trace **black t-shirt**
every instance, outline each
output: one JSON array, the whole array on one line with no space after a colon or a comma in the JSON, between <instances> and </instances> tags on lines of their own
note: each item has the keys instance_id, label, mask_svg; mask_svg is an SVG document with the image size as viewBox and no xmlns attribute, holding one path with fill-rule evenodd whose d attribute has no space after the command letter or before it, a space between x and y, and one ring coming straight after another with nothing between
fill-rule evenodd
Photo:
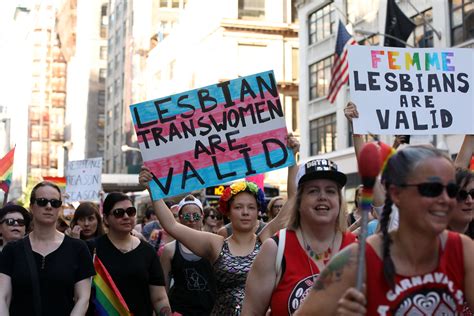
<instances>
[{"instance_id":1,"label":"black t-shirt","mask_svg":"<svg viewBox=\"0 0 474 316\"><path fill-rule=\"evenodd\" d=\"M42 316L57 316L69 315L74 306L74 285L80 281L95 275L92 259L84 241L66 236L59 247L45 257L33 251L33 255L38 274L42 308ZM24 248L24 242L20 240L6 244L0 256L0 272L11 277L12 289L12 300L10 306L10 315L15 316L34 315L34 301L30 274Z\"/></svg>"},{"instance_id":2,"label":"black t-shirt","mask_svg":"<svg viewBox=\"0 0 474 316\"><path fill-rule=\"evenodd\" d=\"M96 254L100 259L104 265L134 316L151 316L153 312L153 308L150 296L149 285L161 286L165 285L163 273L158 256L152 246L145 242L141 241L138 247L127 253L123 253L115 247L109 239L107 235L103 235L96 240Z\"/></svg>"}]
</instances>

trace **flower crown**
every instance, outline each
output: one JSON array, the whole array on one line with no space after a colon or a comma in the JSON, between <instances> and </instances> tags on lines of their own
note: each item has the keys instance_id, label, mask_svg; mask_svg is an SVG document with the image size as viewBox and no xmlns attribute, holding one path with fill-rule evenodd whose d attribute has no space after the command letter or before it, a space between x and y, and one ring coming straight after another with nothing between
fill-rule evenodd
<instances>
[{"instance_id":1,"label":"flower crown","mask_svg":"<svg viewBox=\"0 0 474 316\"><path fill-rule=\"evenodd\" d=\"M236 195L242 192L248 192L252 194L256 199L259 211L264 211L265 207L265 196L263 191L253 182L242 181L234 183L225 189L222 194L219 201L219 211L224 214L227 214L229 210L229 201Z\"/></svg>"}]
</instances>

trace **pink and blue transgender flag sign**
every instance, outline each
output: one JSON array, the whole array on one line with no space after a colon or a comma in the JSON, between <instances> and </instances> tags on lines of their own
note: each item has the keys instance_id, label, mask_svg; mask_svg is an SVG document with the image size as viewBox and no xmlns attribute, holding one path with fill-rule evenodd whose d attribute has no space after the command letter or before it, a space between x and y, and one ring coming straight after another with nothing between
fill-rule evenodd
<instances>
[{"instance_id":1,"label":"pink and blue transgender flag sign","mask_svg":"<svg viewBox=\"0 0 474 316\"><path fill-rule=\"evenodd\" d=\"M151 171L154 177L150 185L153 200L177 195L234 180L240 179L295 164L294 158L287 145L287 132L282 104L281 104L273 71L267 71L185 92L136 104L130 106L131 113L144 163Z\"/></svg>"}]
</instances>

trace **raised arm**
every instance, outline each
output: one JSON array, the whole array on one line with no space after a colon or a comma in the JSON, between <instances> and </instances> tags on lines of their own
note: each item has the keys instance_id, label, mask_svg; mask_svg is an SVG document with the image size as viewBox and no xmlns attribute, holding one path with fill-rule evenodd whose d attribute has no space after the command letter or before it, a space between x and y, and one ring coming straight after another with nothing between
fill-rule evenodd
<instances>
[{"instance_id":1,"label":"raised arm","mask_svg":"<svg viewBox=\"0 0 474 316\"><path fill-rule=\"evenodd\" d=\"M359 116L356 105L352 102L348 102L348 103L344 109L344 113L348 121L349 128L353 131L352 122L353 118L358 118ZM355 150L356 157L359 157L359 154L361 149L364 144L364 140L363 135L359 134L356 134L352 133L354 150Z\"/></svg>"},{"instance_id":2,"label":"raised arm","mask_svg":"<svg viewBox=\"0 0 474 316\"><path fill-rule=\"evenodd\" d=\"M339 306L340 299L350 300L348 295L353 293L354 289L348 292L350 288L355 286L356 280L357 260L358 244L352 244L335 255L335 256L321 273L317 279L312 289L295 315L337 315ZM346 304L341 307L347 307Z\"/></svg>"},{"instance_id":3,"label":"raised arm","mask_svg":"<svg viewBox=\"0 0 474 316\"><path fill-rule=\"evenodd\" d=\"M458 154L455 161L455 166L457 167L468 168L471 158L474 153L474 135L465 135L464 141Z\"/></svg>"},{"instance_id":4,"label":"raised arm","mask_svg":"<svg viewBox=\"0 0 474 316\"><path fill-rule=\"evenodd\" d=\"M267 239L274 235L278 230L285 227L287 223L290 209L294 206L294 201L296 196L297 188L296 177L298 170L298 164L296 163L293 165L288 167L287 184L287 192L288 196L287 200L280 211L275 218L270 221L260 233L258 237L263 242ZM292 150L295 157L295 162L298 156L300 145L299 141L290 133L288 136L288 147Z\"/></svg>"},{"instance_id":5,"label":"raised arm","mask_svg":"<svg viewBox=\"0 0 474 316\"><path fill-rule=\"evenodd\" d=\"M182 243L195 254L199 256L207 259L212 263L216 260L221 250L224 241L223 237L218 235L193 229L176 222L172 213L162 199L153 201L153 206L157 217L161 225L166 231L170 235ZM148 182L152 180L152 175L148 168L143 166L139 176L139 182L149 190Z\"/></svg>"},{"instance_id":6,"label":"raised arm","mask_svg":"<svg viewBox=\"0 0 474 316\"><path fill-rule=\"evenodd\" d=\"M243 303L242 316L249 316L264 315L268 309L273 291L276 284L277 274L275 264L278 247L273 239L267 239L263 244L260 251L256 257L248 274L245 289L245 295Z\"/></svg>"}]
</instances>

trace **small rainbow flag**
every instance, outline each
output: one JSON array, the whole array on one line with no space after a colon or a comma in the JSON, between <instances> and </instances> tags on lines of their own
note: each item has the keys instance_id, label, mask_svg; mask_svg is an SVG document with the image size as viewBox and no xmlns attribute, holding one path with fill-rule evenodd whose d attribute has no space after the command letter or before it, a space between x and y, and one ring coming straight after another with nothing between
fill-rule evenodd
<instances>
[{"instance_id":1,"label":"small rainbow flag","mask_svg":"<svg viewBox=\"0 0 474 316\"><path fill-rule=\"evenodd\" d=\"M56 184L63 192L66 188L66 179L67 178L63 177L44 176L43 175L43 180L46 181Z\"/></svg>"},{"instance_id":2,"label":"small rainbow flag","mask_svg":"<svg viewBox=\"0 0 474 316\"><path fill-rule=\"evenodd\" d=\"M8 192L11 183L13 168L14 157L15 147L7 153L0 161L0 189L4 191L4 192Z\"/></svg>"},{"instance_id":3,"label":"small rainbow flag","mask_svg":"<svg viewBox=\"0 0 474 316\"><path fill-rule=\"evenodd\" d=\"M95 289L95 297L93 299L96 311L96 315L101 316L133 316L126 303L107 270L96 254L94 257L94 265L96 272L92 282Z\"/></svg>"}]
</instances>

